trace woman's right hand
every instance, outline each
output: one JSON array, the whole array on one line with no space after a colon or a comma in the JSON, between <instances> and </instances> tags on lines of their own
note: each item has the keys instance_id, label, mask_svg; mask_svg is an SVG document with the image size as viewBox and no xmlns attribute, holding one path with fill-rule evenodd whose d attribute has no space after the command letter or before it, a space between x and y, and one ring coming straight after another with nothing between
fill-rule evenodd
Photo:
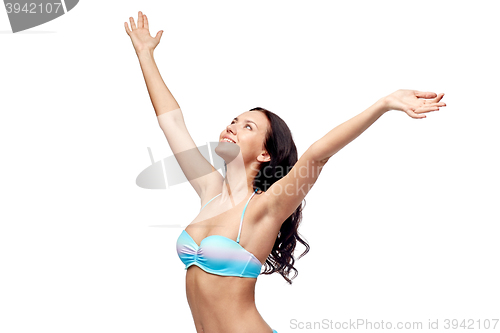
<instances>
[{"instance_id":1,"label":"woman's right hand","mask_svg":"<svg viewBox=\"0 0 500 333\"><path fill-rule=\"evenodd\" d=\"M156 47L159 43L163 32L163 30L159 31L154 38L150 35L148 21L148 20L145 14L144 16L140 10L138 13L138 24L136 28L133 17L130 18L131 31L129 28L127 22L125 22L125 28L127 33L130 37L132 41L134 47L137 54L144 51L148 52L152 52Z\"/></svg>"}]
</instances>

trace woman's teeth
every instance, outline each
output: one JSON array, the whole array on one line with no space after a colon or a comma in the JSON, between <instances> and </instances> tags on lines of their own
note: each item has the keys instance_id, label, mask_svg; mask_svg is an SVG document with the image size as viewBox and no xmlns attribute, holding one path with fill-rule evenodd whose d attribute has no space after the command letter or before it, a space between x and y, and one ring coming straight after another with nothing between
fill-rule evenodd
<instances>
[{"instance_id":1,"label":"woman's teeth","mask_svg":"<svg viewBox=\"0 0 500 333\"><path fill-rule=\"evenodd\" d=\"M229 143L234 143L234 142L226 138L225 138L221 141L231 142Z\"/></svg>"}]
</instances>

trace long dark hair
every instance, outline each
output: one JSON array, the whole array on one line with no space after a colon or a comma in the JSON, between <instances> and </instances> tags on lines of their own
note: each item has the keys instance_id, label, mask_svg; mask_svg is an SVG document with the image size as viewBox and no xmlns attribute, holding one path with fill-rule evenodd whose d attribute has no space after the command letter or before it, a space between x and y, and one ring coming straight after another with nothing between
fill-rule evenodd
<instances>
[{"instance_id":1,"label":"long dark hair","mask_svg":"<svg viewBox=\"0 0 500 333\"><path fill-rule=\"evenodd\" d=\"M267 117L271 125L266 134L264 146L270 156L271 160L261 164L261 168L253 183L253 188L265 191L272 185L288 173L298 160L298 156L296 146L293 140L291 131L285 122L278 115L259 106L248 111L259 111L264 113ZM297 269L293 266L295 262L294 253L297 241L303 244L306 249L297 259L299 259L309 252L310 246L305 240L301 238L298 229L300 223L302 219L302 209L306 206L301 203L297 208L282 224L276 240L271 252L264 264L265 270L260 274L271 274L278 271L288 283L292 285L292 281L298 274ZM288 277L293 269L294 274L291 279Z\"/></svg>"}]
</instances>

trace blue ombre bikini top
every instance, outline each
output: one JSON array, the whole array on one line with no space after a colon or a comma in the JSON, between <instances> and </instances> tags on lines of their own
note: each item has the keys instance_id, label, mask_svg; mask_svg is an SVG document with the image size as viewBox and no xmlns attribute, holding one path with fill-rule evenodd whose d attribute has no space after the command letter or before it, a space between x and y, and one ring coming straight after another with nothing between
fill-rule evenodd
<instances>
[{"instance_id":1,"label":"blue ombre bikini top","mask_svg":"<svg viewBox=\"0 0 500 333\"><path fill-rule=\"evenodd\" d=\"M257 278L260 273L262 264L254 255L243 248L239 243L244 213L250 200L256 194L257 188L249 198L242 212L238 235L236 241L220 235L211 235L203 239L198 246L187 232L183 230L177 241L177 252L181 261L186 265L186 271L190 266L195 265L209 273L222 276L231 276ZM220 194L210 200L203 208Z\"/></svg>"}]
</instances>

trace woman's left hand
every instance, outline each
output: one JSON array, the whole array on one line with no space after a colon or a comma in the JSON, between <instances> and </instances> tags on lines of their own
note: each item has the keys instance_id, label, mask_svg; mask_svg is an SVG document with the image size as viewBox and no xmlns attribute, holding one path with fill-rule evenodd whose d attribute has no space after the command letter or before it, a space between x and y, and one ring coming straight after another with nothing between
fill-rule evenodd
<instances>
[{"instance_id":1,"label":"woman's left hand","mask_svg":"<svg viewBox=\"0 0 500 333\"><path fill-rule=\"evenodd\" d=\"M447 105L439 100L443 99L444 93L437 94L433 92L423 92L415 90L400 89L387 96L383 99L386 111L393 110L405 111L410 117L417 119L425 118L427 117L421 113L426 113L432 111L438 111L440 107L444 107Z\"/></svg>"}]
</instances>

